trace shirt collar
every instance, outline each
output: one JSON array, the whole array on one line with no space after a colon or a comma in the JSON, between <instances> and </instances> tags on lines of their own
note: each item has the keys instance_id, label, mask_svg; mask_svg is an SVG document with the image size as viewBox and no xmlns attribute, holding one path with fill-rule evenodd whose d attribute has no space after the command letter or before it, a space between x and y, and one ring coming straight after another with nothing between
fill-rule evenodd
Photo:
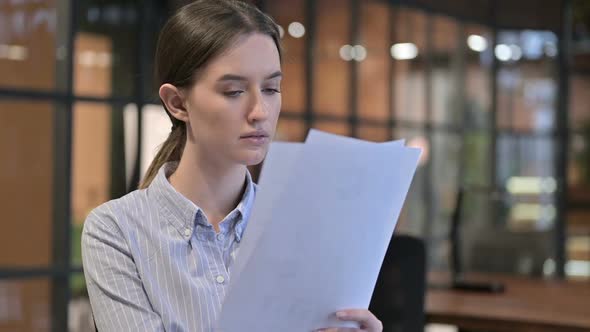
<instances>
[{"instance_id":1,"label":"shirt collar","mask_svg":"<svg viewBox=\"0 0 590 332\"><path fill-rule=\"evenodd\" d=\"M197 224L205 226L210 226L204 223L204 218L198 218L198 214L203 212L198 206L177 191L170 183L168 178L176 169L178 162L168 162L161 167L156 176L150 185L148 190L155 198L158 205L164 214L164 218L178 231L185 240L190 240ZM237 222L231 225L236 234L236 240L240 242L253 206L256 190L256 185L252 180L250 173L246 171L246 189L239 203L235 209L227 215L230 217L239 214L234 218L226 218L223 223L227 220L233 220Z\"/></svg>"},{"instance_id":2,"label":"shirt collar","mask_svg":"<svg viewBox=\"0 0 590 332\"><path fill-rule=\"evenodd\" d=\"M257 186L253 181L251 175L247 170L246 175L247 186L241 201L237 206L236 209L241 215L234 227L236 235L236 240L240 243L244 231L248 223L249 218L253 207L256 194Z\"/></svg>"}]
</instances>

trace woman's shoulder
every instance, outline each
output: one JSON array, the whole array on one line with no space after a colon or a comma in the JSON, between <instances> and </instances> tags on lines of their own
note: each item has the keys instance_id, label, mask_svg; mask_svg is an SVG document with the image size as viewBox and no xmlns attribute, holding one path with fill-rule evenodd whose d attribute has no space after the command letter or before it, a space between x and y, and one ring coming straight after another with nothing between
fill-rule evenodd
<instances>
[{"instance_id":1,"label":"woman's shoulder","mask_svg":"<svg viewBox=\"0 0 590 332\"><path fill-rule=\"evenodd\" d=\"M103 228L107 228L111 230L128 228L129 224L134 223L135 219L141 219L141 214L149 205L147 201L147 194L145 189L139 189L131 192L119 198L108 201L91 210L86 219L84 225L84 229L96 227Z\"/></svg>"}]
</instances>

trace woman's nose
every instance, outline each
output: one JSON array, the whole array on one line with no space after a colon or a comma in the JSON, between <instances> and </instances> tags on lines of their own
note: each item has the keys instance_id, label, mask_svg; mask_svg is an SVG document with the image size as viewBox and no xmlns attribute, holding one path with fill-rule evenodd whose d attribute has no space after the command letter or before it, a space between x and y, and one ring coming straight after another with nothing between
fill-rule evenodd
<instances>
[{"instance_id":1,"label":"woman's nose","mask_svg":"<svg viewBox=\"0 0 590 332\"><path fill-rule=\"evenodd\" d=\"M262 97L261 93L256 93L253 98L248 115L248 120L251 122L260 122L266 120L268 116L268 105L264 102L264 98Z\"/></svg>"}]
</instances>

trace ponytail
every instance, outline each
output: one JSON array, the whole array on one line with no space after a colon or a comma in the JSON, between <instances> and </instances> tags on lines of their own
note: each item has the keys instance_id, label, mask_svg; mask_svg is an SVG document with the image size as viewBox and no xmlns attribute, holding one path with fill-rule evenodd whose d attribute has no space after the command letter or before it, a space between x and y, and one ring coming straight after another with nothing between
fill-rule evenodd
<instances>
[{"instance_id":1,"label":"ponytail","mask_svg":"<svg viewBox=\"0 0 590 332\"><path fill-rule=\"evenodd\" d=\"M186 143L187 134L186 131L186 123L178 121L173 128L165 142L163 143L155 157L151 163L143 179L140 184L139 189L145 189L150 185L160 169L165 163L174 161L179 162Z\"/></svg>"}]
</instances>

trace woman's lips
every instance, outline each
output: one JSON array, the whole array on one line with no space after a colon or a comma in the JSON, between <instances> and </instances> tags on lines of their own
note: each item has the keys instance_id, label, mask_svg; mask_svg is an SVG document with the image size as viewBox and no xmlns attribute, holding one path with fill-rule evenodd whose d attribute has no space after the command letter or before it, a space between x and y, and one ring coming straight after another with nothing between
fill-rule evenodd
<instances>
[{"instance_id":1,"label":"woman's lips","mask_svg":"<svg viewBox=\"0 0 590 332\"><path fill-rule=\"evenodd\" d=\"M255 134L253 135L249 135L243 136L242 135L241 140L253 145L263 145L267 143L269 138L268 135L260 134Z\"/></svg>"}]
</instances>

